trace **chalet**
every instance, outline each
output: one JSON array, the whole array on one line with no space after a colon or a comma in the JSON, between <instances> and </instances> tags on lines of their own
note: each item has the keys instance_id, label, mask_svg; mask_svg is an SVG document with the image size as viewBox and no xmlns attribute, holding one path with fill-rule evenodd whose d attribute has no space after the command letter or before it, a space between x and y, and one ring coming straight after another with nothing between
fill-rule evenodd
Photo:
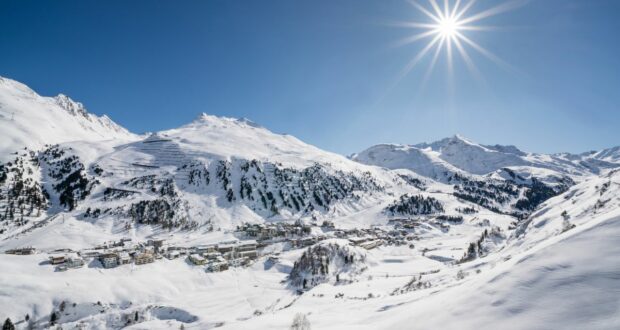
<instances>
[{"instance_id":1,"label":"chalet","mask_svg":"<svg viewBox=\"0 0 620 330\"><path fill-rule=\"evenodd\" d=\"M49 260L52 265L57 265L65 263L65 262L67 258L65 255L55 255L49 257Z\"/></svg>"},{"instance_id":2,"label":"chalet","mask_svg":"<svg viewBox=\"0 0 620 330\"><path fill-rule=\"evenodd\" d=\"M36 249L32 247L27 247L23 248L20 248L8 250L5 252L6 254L23 255L31 255L36 253Z\"/></svg>"},{"instance_id":3,"label":"chalet","mask_svg":"<svg viewBox=\"0 0 620 330\"><path fill-rule=\"evenodd\" d=\"M221 257L216 260L209 262L205 270L208 272L217 272L227 270L229 267L229 263Z\"/></svg>"},{"instance_id":4,"label":"chalet","mask_svg":"<svg viewBox=\"0 0 620 330\"><path fill-rule=\"evenodd\" d=\"M55 254L68 253L73 253L74 251L68 248L60 248L62 249L57 249L50 252L51 253Z\"/></svg>"},{"instance_id":5,"label":"chalet","mask_svg":"<svg viewBox=\"0 0 620 330\"><path fill-rule=\"evenodd\" d=\"M166 255L167 258L173 260L171 259L175 259L179 257L180 257L180 251L176 250L169 250Z\"/></svg>"},{"instance_id":6,"label":"chalet","mask_svg":"<svg viewBox=\"0 0 620 330\"><path fill-rule=\"evenodd\" d=\"M115 253L104 253L99 256L99 259L104 268L113 268L117 266L118 264L118 255Z\"/></svg>"},{"instance_id":7,"label":"chalet","mask_svg":"<svg viewBox=\"0 0 620 330\"><path fill-rule=\"evenodd\" d=\"M229 261L229 265L233 267L240 267L248 264L249 263L249 259L247 258L240 257L238 258L232 259Z\"/></svg>"},{"instance_id":8,"label":"chalet","mask_svg":"<svg viewBox=\"0 0 620 330\"><path fill-rule=\"evenodd\" d=\"M94 250L83 250L79 252L79 255L84 258L98 258L101 253L100 251Z\"/></svg>"},{"instance_id":9,"label":"chalet","mask_svg":"<svg viewBox=\"0 0 620 330\"><path fill-rule=\"evenodd\" d=\"M265 227L260 225L254 224L248 224L244 226L243 230L247 236L252 237L257 237L261 232L261 230Z\"/></svg>"},{"instance_id":10,"label":"chalet","mask_svg":"<svg viewBox=\"0 0 620 330\"><path fill-rule=\"evenodd\" d=\"M161 253L164 249L165 240L162 239L152 240L152 244L156 253Z\"/></svg>"},{"instance_id":11,"label":"chalet","mask_svg":"<svg viewBox=\"0 0 620 330\"><path fill-rule=\"evenodd\" d=\"M186 255L188 251L188 248L184 247L176 246L168 246L167 250L169 254L169 252L174 251L178 252L179 256Z\"/></svg>"},{"instance_id":12,"label":"chalet","mask_svg":"<svg viewBox=\"0 0 620 330\"><path fill-rule=\"evenodd\" d=\"M222 258L222 257L221 253L217 252L212 252L210 253L206 253L202 254L202 256L209 260L214 260L218 258Z\"/></svg>"},{"instance_id":13,"label":"chalet","mask_svg":"<svg viewBox=\"0 0 620 330\"><path fill-rule=\"evenodd\" d=\"M195 265L202 265L206 264L206 259L200 255L198 254L191 254L189 257L190 262L191 262Z\"/></svg>"},{"instance_id":14,"label":"chalet","mask_svg":"<svg viewBox=\"0 0 620 330\"><path fill-rule=\"evenodd\" d=\"M244 258L255 259L258 257L258 254L256 250L250 250L246 251L242 251L238 252L238 255L240 258Z\"/></svg>"},{"instance_id":15,"label":"chalet","mask_svg":"<svg viewBox=\"0 0 620 330\"><path fill-rule=\"evenodd\" d=\"M128 252L122 252L118 254L118 263L122 265L125 264L130 264L131 262L131 258Z\"/></svg>"},{"instance_id":16,"label":"chalet","mask_svg":"<svg viewBox=\"0 0 620 330\"><path fill-rule=\"evenodd\" d=\"M85 263L83 259L79 257L69 257L65 263L66 266L70 268L78 268L83 267Z\"/></svg>"},{"instance_id":17,"label":"chalet","mask_svg":"<svg viewBox=\"0 0 620 330\"><path fill-rule=\"evenodd\" d=\"M331 229L331 230L335 229L335 226L333 222L328 220L324 220L321 226L322 227L326 229Z\"/></svg>"},{"instance_id":18,"label":"chalet","mask_svg":"<svg viewBox=\"0 0 620 330\"><path fill-rule=\"evenodd\" d=\"M266 240L271 239L278 236L278 232L279 233L278 229L272 226L268 226L270 227L262 227L258 236L261 240ZM281 236L285 236L285 232L282 232Z\"/></svg>"},{"instance_id":19,"label":"chalet","mask_svg":"<svg viewBox=\"0 0 620 330\"><path fill-rule=\"evenodd\" d=\"M197 246L194 248L194 252L198 254L211 253L216 252L217 250L217 245L215 244L208 244L206 245L201 245Z\"/></svg>"},{"instance_id":20,"label":"chalet","mask_svg":"<svg viewBox=\"0 0 620 330\"><path fill-rule=\"evenodd\" d=\"M257 247L257 242L253 240L248 240L240 243L235 247L235 250L241 252L246 251L250 251L254 250L255 251Z\"/></svg>"},{"instance_id":21,"label":"chalet","mask_svg":"<svg viewBox=\"0 0 620 330\"><path fill-rule=\"evenodd\" d=\"M225 243L219 244L217 247L218 251L222 254L224 254L235 251L236 243L237 242L227 242Z\"/></svg>"},{"instance_id":22,"label":"chalet","mask_svg":"<svg viewBox=\"0 0 620 330\"><path fill-rule=\"evenodd\" d=\"M154 262L154 255L152 254L146 253L142 253L135 256L134 261L136 265L140 265Z\"/></svg>"},{"instance_id":23,"label":"chalet","mask_svg":"<svg viewBox=\"0 0 620 330\"><path fill-rule=\"evenodd\" d=\"M368 250L373 249L381 245L381 240L370 240L359 244L359 246L363 248Z\"/></svg>"},{"instance_id":24,"label":"chalet","mask_svg":"<svg viewBox=\"0 0 620 330\"><path fill-rule=\"evenodd\" d=\"M367 237L349 237L348 240L354 245L358 245L358 246L363 243L369 240L368 239Z\"/></svg>"}]
</instances>

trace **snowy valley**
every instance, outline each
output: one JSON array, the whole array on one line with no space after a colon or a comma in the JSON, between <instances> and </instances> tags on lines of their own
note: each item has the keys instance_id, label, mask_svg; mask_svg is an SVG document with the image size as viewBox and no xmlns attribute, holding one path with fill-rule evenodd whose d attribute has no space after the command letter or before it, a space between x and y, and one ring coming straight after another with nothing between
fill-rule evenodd
<instances>
[{"instance_id":1,"label":"snowy valley","mask_svg":"<svg viewBox=\"0 0 620 330\"><path fill-rule=\"evenodd\" d=\"M290 135L277 134L249 120L200 114L194 121L178 128L140 135L131 133L105 116L96 116L65 95L44 98L19 82L0 77L0 260L3 269L0 279L0 319L10 318L18 329L212 329L290 329L292 324L320 329L473 329L492 325L504 329L611 329L620 327L620 155L619 147L579 154L540 154L524 152L513 146L481 145L458 135L435 142L412 145L380 144L348 157L321 150Z\"/></svg>"}]
</instances>

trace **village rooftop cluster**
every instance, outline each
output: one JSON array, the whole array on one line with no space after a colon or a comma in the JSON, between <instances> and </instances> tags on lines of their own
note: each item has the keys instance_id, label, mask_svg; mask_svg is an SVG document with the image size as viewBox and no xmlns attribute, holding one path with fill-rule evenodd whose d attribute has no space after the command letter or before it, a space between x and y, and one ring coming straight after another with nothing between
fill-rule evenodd
<instances>
[{"instance_id":1,"label":"village rooftop cluster","mask_svg":"<svg viewBox=\"0 0 620 330\"><path fill-rule=\"evenodd\" d=\"M347 239L353 245L369 250L382 245L408 245L413 248L412 240L419 240L415 230L425 224L418 219L391 219L387 230L379 227L345 230L336 229L332 221L324 221L320 226L316 223L308 224L298 221L294 223L256 224L245 223L237 227L234 234L238 239L189 247L183 247L167 244L163 238L134 243L130 238L124 238L118 241L105 243L90 249L75 251L68 249L62 249L49 252L49 264L56 266L57 272L82 267L91 260L97 260L103 268L107 269L129 264L141 265L151 263L163 258L174 259L185 257L188 262L197 266L204 266L206 272L218 272L234 267L247 266L260 257L262 248L278 243L286 243L286 249L292 249L308 247L328 238L336 238ZM34 247L25 247L5 251L6 254L23 255L31 255L38 252ZM437 222L436 227L441 230L447 230L445 222ZM271 255L270 259L277 260L277 255Z\"/></svg>"}]
</instances>

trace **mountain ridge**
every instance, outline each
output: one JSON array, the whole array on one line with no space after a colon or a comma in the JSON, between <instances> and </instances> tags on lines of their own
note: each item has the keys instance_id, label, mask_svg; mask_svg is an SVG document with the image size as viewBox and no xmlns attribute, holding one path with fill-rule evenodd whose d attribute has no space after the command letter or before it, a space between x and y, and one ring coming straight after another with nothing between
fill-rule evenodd
<instances>
[{"instance_id":1,"label":"mountain ridge","mask_svg":"<svg viewBox=\"0 0 620 330\"><path fill-rule=\"evenodd\" d=\"M54 97L42 97L24 84L7 78L0 77L0 129L3 133L3 138L0 142L0 160L7 160L12 153L25 147L32 149L40 149L47 144L52 144L73 141L92 141L114 139L121 141L129 141L137 138L137 136L115 122L106 115L99 116L89 113L82 103L73 100L64 94L60 94Z\"/></svg>"}]
</instances>

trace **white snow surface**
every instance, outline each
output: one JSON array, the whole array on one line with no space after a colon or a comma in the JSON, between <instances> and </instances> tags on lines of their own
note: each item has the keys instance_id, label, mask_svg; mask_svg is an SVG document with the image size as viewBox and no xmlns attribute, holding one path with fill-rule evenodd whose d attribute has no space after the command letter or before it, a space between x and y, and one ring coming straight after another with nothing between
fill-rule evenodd
<instances>
[{"instance_id":1,"label":"white snow surface","mask_svg":"<svg viewBox=\"0 0 620 330\"><path fill-rule=\"evenodd\" d=\"M485 146L471 141L459 135L431 143L423 143L414 145L384 144L373 146L359 153L353 155L352 159L362 163L393 169L409 169L421 175L440 180L447 173L465 172L476 175L485 175L504 168L518 168L547 169L557 173L554 175L563 174L581 176L600 173L604 169L620 167L620 155L617 147L608 149L598 152L576 155L564 153L548 155L544 154L526 153L513 146Z\"/></svg>"},{"instance_id":2,"label":"white snow surface","mask_svg":"<svg viewBox=\"0 0 620 330\"><path fill-rule=\"evenodd\" d=\"M32 150L40 150L44 145L75 141L91 141L108 140L127 141L136 139L136 136L114 122L107 115L99 116L88 113L82 104L74 101L65 95L61 94L55 97L42 97L25 85L11 79L0 77L0 131L2 135L0 141L0 161L8 161L13 153L26 147Z\"/></svg>"},{"instance_id":3,"label":"white snow surface","mask_svg":"<svg viewBox=\"0 0 620 330\"><path fill-rule=\"evenodd\" d=\"M70 211L60 206L47 165L26 176L50 191L51 209L21 226L0 234L0 251L34 245L40 252L29 256L0 254L0 322L9 316L18 329L49 328L49 315L65 302L59 321L63 329L213 329L289 329L296 315L305 314L313 329L619 329L620 321L620 171L614 169L620 159L617 148L577 155L565 154L548 155L525 153L512 146L484 146L458 136L427 144L374 146L350 159L317 148L288 135L276 134L246 119L223 118L204 114L185 126L138 137L105 118L88 114L82 105L63 95L53 98L41 97L21 83L0 77L0 162L20 156L29 159L22 149L40 150L46 144L58 143L64 159L78 158L87 177L98 181L89 195ZM462 216L462 220L446 225L432 215L402 216L418 220L405 245L382 245L370 250L350 247L365 260L352 272L337 273L346 268L341 259L325 261L330 267L326 281L302 293L290 284L289 273L307 248L292 248L288 242L273 243L259 250L259 258L248 266L212 273L183 259L159 259L147 265L126 265L104 270L96 259L88 259L85 267L58 273L47 261L57 248L80 250L128 237L137 242L160 238L175 246L193 246L241 239L233 228L242 223L312 222L332 221L338 230L378 228L387 232L404 230L389 224L384 208L404 194L419 195L439 201L446 216ZM301 170L317 165L328 174L373 179L380 188L355 191L350 196L334 202L328 209L304 213L282 209L279 214L267 214L258 201L239 198L228 202L214 171L221 160L231 164L230 181L237 194L243 173L273 179L276 166ZM519 176L517 184L527 184L539 177L551 182L565 175L578 182L567 191L544 202L523 220L454 197L454 185L443 181L454 173L480 180L511 180L511 172ZM178 210L199 223L189 231L135 223L128 229L126 215L112 212L97 218L83 216L87 209L120 209L133 203L163 198L157 189L128 187L127 180L149 177L170 181L182 206ZM187 163L210 171L211 184L189 185ZM335 237L334 231L314 225L309 237L328 236L321 244L337 243L348 248L352 243ZM484 232L501 233L481 241L485 252L466 262L461 262L470 245L480 240ZM112 200L104 197L105 188L136 190L131 195ZM242 165L256 159L263 170L241 171ZM265 190L276 194L279 188L266 185ZM34 162L26 162L28 169L36 168ZM474 209L475 213L463 213L464 208ZM96 175L93 169L98 166L103 172ZM32 321L23 321L27 313Z\"/></svg>"}]
</instances>

